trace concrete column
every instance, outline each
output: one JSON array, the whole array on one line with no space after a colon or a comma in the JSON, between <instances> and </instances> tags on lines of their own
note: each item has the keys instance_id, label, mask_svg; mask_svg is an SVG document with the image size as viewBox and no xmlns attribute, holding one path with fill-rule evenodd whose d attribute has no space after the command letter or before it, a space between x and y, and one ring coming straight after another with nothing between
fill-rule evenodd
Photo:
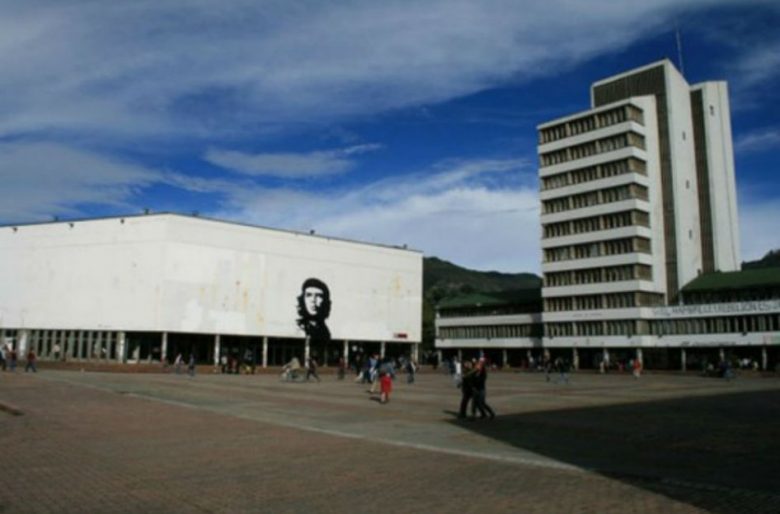
<instances>
[{"instance_id":1,"label":"concrete column","mask_svg":"<svg viewBox=\"0 0 780 514\"><path fill-rule=\"evenodd\" d=\"M643 369L644 367L642 348L637 348L636 351L636 358L639 362L642 367Z\"/></svg>"},{"instance_id":2,"label":"concrete column","mask_svg":"<svg viewBox=\"0 0 780 514\"><path fill-rule=\"evenodd\" d=\"M268 338L267 336L262 338L262 368L267 368L268 362Z\"/></svg>"},{"instance_id":3,"label":"concrete column","mask_svg":"<svg viewBox=\"0 0 780 514\"><path fill-rule=\"evenodd\" d=\"M16 349L18 358L21 359L23 355L27 354L27 350L30 345L30 339L31 335L29 330L19 330L17 336Z\"/></svg>"},{"instance_id":4,"label":"concrete column","mask_svg":"<svg viewBox=\"0 0 780 514\"><path fill-rule=\"evenodd\" d=\"M160 360L163 364L167 362L168 335L168 332L162 332L161 337L161 347Z\"/></svg>"},{"instance_id":5,"label":"concrete column","mask_svg":"<svg viewBox=\"0 0 780 514\"><path fill-rule=\"evenodd\" d=\"M78 334L77 350L76 357L77 360L82 360L83 358L84 353L83 349L85 341L85 336L84 331L79 331Z\"/></svg>"},{"instance_id":6,"label":"concrete column","mask_svg":"<svg viewBox=\"0 0 780 514\"><path fill-rule=\"evenodd\" d=\"M92 360L94 356L94 335L92 331L87 331L85 335L86 359L87 360Z\"/></svg>"},{"instance_id":7,"label":"concrete column","mask_svg":"<svg viewBox=\"0 0 780 514\"><path fill-rule=\"evenodd\" d=\"M724 348L720 348L719 351L719 359L721 362L725 360L725 350Z\"/></svg>"},{"instance_id":8,"label":"concrete column","mask_svg":"<svg viewBox=\"0 0 780 514\"><path fill-rule=\"evenodd\" d=\"M763 345L761 353L761 368L764 372L768 370L768 354L767 347Z\"/></svg>"},{"instance_id":9,"label":"concrete column","mask_svg":"<svg viewBox=\"0 0 780 514\"><path fill-rule=\"evenodd\" d=\"M343 358L345 366L349 366L349 342L350 341L346 340L343 343Z\"/></svg>"},{"instance_id":10,"label":"concrete column","mask_svg":"<svg viewBox=\"0 0 780 514\"><path fill-rule=\"evenodd\" d=\"M216 334L214 340L214 366L219 367L220 363L221 340L220 334ZM243 359L243 354L240 358Z\"/></svg>"},{"instance_id":11,"label":"concrete column","mask_svg":"<svg viewBox=\"0 0 780 514\"><path fill-rule=\"evenodd\" d=\"M126 332L117 332L117 361L120 363L127 363L127 347Z\"/></svg>"},{"instance_id":12,"label":"concrete column","mask_svg":"<svg viewBox=\"0 0 780 514\"><path fill-rule=\"evenodd\" d=\"M72 359L75 343L75 331L67 331L66 340L63 346L63 360L67 360Z\"/></svg>"},{"instance_id":13,"label":"concrete column","mask_svg":"<svg viewBox=\"0 0 780 514\"><path fill-rule=\"evenodd\" d=\"M419 364L419 355L420 343L414 343L412 347L412 359L413 359L415 363Z\"/></svg>"},{"instance_id":14,"label":"concrete column","mask_svg":"<svg viewBox=\"0 0 780 514\"><path fill-rule=\"evenodd\" d=\"M116 332L110 331L106 333L106 360L109 361L116 360Z\"/></svg>"},{"instance_id":15,"label":"concrete column","mask_svg":"<svg viewBox=\"0 0 780 514\"><path fill-rule=\"evenodd\" d=\"M572 362L573 368L575 371L579 370L579 355L578 350L577 348L573 348Z\"/></svg>"},{"instance_id":16,"label":"concrete column","mask_svg":"<svg viewBox=\"0 0 780 514\"><path fill-rule=\"evenodd\" d=\"M104 342L103 338L104 334L103 332L96 332L95 336L95 340L93 346L94 352L96 355L98 360L103 360L104 356Z\"/></svg>"},{"instance_id":17,"label":"concrete column","mask_svg":"<svg viewBox=\"0 0 780 514\"><path fill-rule=\"evenodd\" d=\"M462 363L463 361L462 349L458 349L457 353L458 361Z\"/></svg>"},{"instance_id":18,"label":"concrete column","mask_svg":"<svg viewBox=\"0 0 780 514\"><path fill-rule=\"evenodd\" d=\"M32 330L30 336L30 338L28 342L27 346L24 351L18 351L20 361L26 353L32 348L36 353L40 352L38 347L39 343L40 331L36 330Z\"/></svg>"},{"instance_id":19,"label":"concrete column","mask_svg":"<svg viewBox=\"0 0 780 514\"><path fill-rule=\"evenodd\" d=\"M310 338L308 335L305 339L304 356L304 364L309 361L310 355Z\"/></svg>"},{"instance_id":20,"label":"concrete column","mask_svg":"<svg viewBox=\"0 0 780 514\"><path fill-rule=\"evenodd\" d=\"M383 340L380 344L380 358L384 359L386 350L386 344Z\"/></svg>"},{"instance_id":21,"label":"concrete column","mask_svg":"<svg viewBox=\"0 0 780 514\"><path fill-rule=\"evenodd\" d=\"M441 349L436 352L437 356L437 362L440 366L441 365L443 361L443 357Z\"/></svg>"},{"instance_id":22,"label":"concrete column","mask_svg":"<svg viewBox=\"0 0 780 514\"><path fill-rule=\"evenodd\" d=\"M505 348L502 353L502 367L505 368L509 368L508 357L508 352Z\"/></svg>"},{"instance_id":23,"label":"concrete column","mask_svg":"<svg viewBox=\"0 0 780 514\"><path fill-rule=\"evenodd\" d=\"M685 348L681 348L681 371L686 372L687 370L687 357L686 350Z\"/></svg>"}]
</instances>

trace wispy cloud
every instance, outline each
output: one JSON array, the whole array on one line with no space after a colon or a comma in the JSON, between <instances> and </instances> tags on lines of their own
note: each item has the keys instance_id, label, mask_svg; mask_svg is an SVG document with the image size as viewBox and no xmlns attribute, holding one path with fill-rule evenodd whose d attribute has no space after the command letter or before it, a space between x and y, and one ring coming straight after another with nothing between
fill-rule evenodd
<instances>
[{"instance_id":1,"label":"wispy cloud","mask_svg":"<svg viewBox=\"0 0 780 514\"><path fill-rule=\"evenodd\" d=\"M773 40L769 40L745 53L737 61L734 66L736 71L735 78L738 82L739 87L744 88L752 87L766 82L777 77L780 72L780 37Z\"/></svg>"},{"instance_id":2,"label":"wispy cloud","mask_svg":"<svg viewBox=\"0 0 780 514\"><path fill-rule=\"evenodd\" d=\"M53 215L80 215L79 204L107 205L128 209L128 202L143 188L161 180L163 175L153 170L108 156L51 143L12 142L14 143L0 143L0 169L2 173L2 200L0 204L0 220L8 222L29 221L48 219Z\"/></svg>"},{"instance_id":3,"label":"wispy cloud","mask_svg":"<svg viewBox=\"0 0 780 514\"><path fill-rule=\"evenodd\" d=\"M377 150L382 145L374 144L364 144L343 149L302 153L269 153L251 154L230 150L210 149L204 157L206 161L226 169L250 175L261 176L269 176L285 178L299 178L338 174L343 173L353 168L356 164L352 156L359 154Z\"/></svg>"},{"instance_id":4,"label":"wispy cloud","mask_svg":"<svg viewBox=\"0 0 780 514\"><path fill-rule=\"evenodd\" d=\"M535 173L529 161L518 159L483 159L479 160L450 160L399 178L389 178L354 189L321 193L287 189L237 189L228 196L225 209L209 213L217 217L248 221L263 225L306 231L314 229L321 234L378 243L398 245L402 244L475 268L509 271L521 269L535 271L539 269L539 244L538 195L534 181L527 179Z\"/></svg>"},{"instance_id":5,"label":"wispy cloud","mask_svg":"<svg viewBox=\"0 0 780 514\"><path fill-rule=\"evenodd\" d=\"M735 141L734 146L735 151L740 153L759 152L768 150L777 151L780 147L780 129L776 128L769 128L767 129L751 132L742 135Z\"/></svg>"},{"instance_id":6,"label":"wispy cloud","mask_svg":"<svg viewBox=\"0 0 780 514\"><path fill-rule=\"evenodd\" d=\"M288 130L293 127L444 101L508 81L524 81L604 52L626 46L661 25L682 8L676 0L614 2L605 0L584 3L556 0L526 2L521 6L513 0L430 0L422 2L276 2L184 0L119 2L6 0L0 22L0 113L0 135L39 133L137 139L146 136L186 136L245 135L245 130ZM713 0L686 1L685 8L720 3Z\"/></svg>"}]
</instances>

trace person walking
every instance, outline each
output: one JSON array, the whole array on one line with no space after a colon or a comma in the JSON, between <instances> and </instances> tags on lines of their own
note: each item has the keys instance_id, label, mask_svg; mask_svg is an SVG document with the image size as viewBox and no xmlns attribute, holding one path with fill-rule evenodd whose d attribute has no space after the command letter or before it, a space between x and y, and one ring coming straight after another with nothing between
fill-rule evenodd
<instances>
[{"instance_id":1,"label":"person walking","mask_svg":"<svg viewBox=\"0 0 780 514\"><path fill-rule=\"evenodd\" d=\"M486 403L486 392L487 366L484 358L481 358L477 364L474 374L473 391L474 398L472 406L472 417L475 417L477 409L480 413L480 419L484 419L487 415L491 420L495 418L495 413L491 407Z\"/></svg>"},{"instance_id":2,"label":"person walking","mask_svg":"<svg viewBox=\"0 0 780 514\"><path fill-rule=\"evenodd\" d=\"M461 389L461 400L458 419L466 419L469 402L472 401L474 394L474 371L469 361L465 361L463 364L463 375L459 386Z\"/></svg>"},{"instance_id":3,"label":"person walking","mask_svg":"<svg viewBox=\"0 0 780 514\"><path fill-rule=\"evenodd\" d=\"M317 373L317 361L312 355L307 362L306 381L313 377L317 382L320 382L320 379Z\"/></svg>"},{"instance_id":4,"label":"person walking","mask_svg":"<svg viewBox=\"0 0 780 514\"><path fill-rule=\"evenodd\" d=\"M392 390L392 375L387 372L381 372L379 380L380 384L380 403L384 404L389 402L390 394Z\"/></svg>"},{"instance_id":5,"label":"person walking","mask_svg":"<svg viewBox=\"0 0 780 514\"><path fill-rule=\"evenodd\" d=\"M178 353L175 359L174 364L175 373L178 375L181 374L181 369L183 362L183 358L181 353Z\"/></svg>"},{"instance_id":6,"label":"person walking","mask_svg":"<svg viewBox=\"0 0 780 514\"><path fill-rule=\"evenodd\" d=\"M642 364L640 360L637 358L633 360L632 372L635 379L639 379L641 375L642 368Z\"/></svg>"},{"instance_id":7,"label":"person walking","mask_svg":"<svg viewBox=\"0 0 780 514\"><path fill-rule=\"evenodd\" d=\"M453 380L457 388L462 382L464 373L463 369L463 365L457 357L453 357Z\"/></svg>"},{"instance_id":8,"label":"person walking","mask_svg":"<svg viewBox=\"0 0 780 514\"><path fill-rule=\"evenodd\" d=\"M37 372L36 365L36 361L37 357L35 351L31 348L27 354L27 359L25 368L25 372L32 370L32 372Z\"/></svg>"},{"instance_id":9,"label":"person walking","mask_svg":"<svg viewBox=\"0 0 780 514\"><path fill-rule=\"evenodd\" d=\"M7 346L4 346L0 347L0 366L2 369L2 371L6 371L7 365Z\"/></svg>"},{"instance_id":10,"label":"person walking","mask_svg":"<svg viewBox=\"0 0 780 514\"><path fill-rule=\"evenodd\" d=\"M189 358L188 365L188 373L190 377L194 377L195 375L195 362L196 362L195 358L194 353L191 353Z\"/></svg>"},{"instance_id":11,"label":"person walking","mask_svg":"<svg viewBox=\"0 0 780 514\"><path fill-rule=\"evenodd\" d=\"M12 347L11 347L9 352L8 353L8 361L9 371L14 372L15 372L17 365L17 354L16 350Z\"/></svg>"},{"instance_id":12,"label":"person walking","mask_svg":"<svg viewBox=\"0 0 780 514\"><path fill-rule=\"evenodd\" d=\"M410 384L414 383L415 381L416 365L414 361L410 357L406 362L407 383Z\"/></svg>"},{"instance_id":13,"label":"person walking","mask_svg":"<svg viewBox=\"0 0 780 514\"><path fill-rule=\"evenodd\" d=\"M339 358L338 365L337 379L340 380L344 380L346 372L346 362L343 356Z\"/></svg>"},{"instance_id":14,"label":"person walking","mask_svg":"<svg viewBox=\"0 0 780 514\"><path fill-rule=\"evenodd\" d=\"M555 368L558 373L558 377L555 381L557 384L562 382L568 385L569 381L568 373L569 369L569 365L567 360L561 357L557 357L555 360Z\"/></svg>"}]
</instances>

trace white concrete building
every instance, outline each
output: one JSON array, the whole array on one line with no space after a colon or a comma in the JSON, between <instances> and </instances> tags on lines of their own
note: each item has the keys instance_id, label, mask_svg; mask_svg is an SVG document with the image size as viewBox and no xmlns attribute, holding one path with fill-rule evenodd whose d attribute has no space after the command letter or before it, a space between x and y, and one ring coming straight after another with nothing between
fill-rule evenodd
<instances>
[{"instance_id":1,"label":"white concrete building","mask_svg":"<svg viewBox=\"0 0 780 514\"><path fill-rule=\"evenodd\" d=\"M32 346L42 358L93 359L112 361L170 361L177 353L195 353L199 363L217 362L231 351L243 360L251 352L254 365L282 364L294 354L301 358L313 353L326 362L370 346L371 351L407 354L416 350L421 338L422 254L410 250L172 214L148 215L0 227L0 333L23 354ZM319 294L319 311L302 300L304 287Z\"/></svg>"},{"instance_id":2,"label":"white concrete building","mask_svg":"<svg viewBox=\"0 0 780 514\"><path fill-rule=\"evenodd\" d=\"M684 366L686 347L717 348L740 346L760 348L762 365L767 366L769 349L780 342L780 296L763 298L761 302L739 301L713 308L682 306L684 288L701 277L722 274L735 284L745 282L728 274L740 269L739 242L734 164L727 87L724 82L708 82L691 86L667 59L595 82L591 88L591 109L539 124L540 196L541 203L544 336L538 341L531 337L502 342L503 347L565 351L577 363L582 349L608 359L611 352L643 359L643 350L680 348ZM441 317L437 327L447 327L443 333L454 333L452 327L487 324L488 319ZM442 339L442 348L493 348L492 342L483 338L461 341ZM726 296L716 287L712 301L723 302Z\"/></svg>"},{"instance_id":3,"label":"white concrete building","mask_svg":"<svg viewBox=\"0 0 780 514\"><path fill-rule=\"evenodd\" d=\"M678 304L681 287L705 272L737 270L739 266L735 181L726 83L706 83L691 88L670 62L666 60L595 82L591 88L591 110L539 125L539 144L544 258L543 262L546 344L568 346L585 337L611 338L610 344L626 343L626 335L649 334L650 307Z\"/></svg>"}]
</instances>

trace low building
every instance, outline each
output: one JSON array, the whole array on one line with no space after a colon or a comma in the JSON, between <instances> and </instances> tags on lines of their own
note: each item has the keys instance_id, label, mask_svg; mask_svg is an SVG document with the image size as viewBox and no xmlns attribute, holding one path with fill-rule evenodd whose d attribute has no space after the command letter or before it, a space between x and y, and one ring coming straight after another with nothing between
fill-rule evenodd
<instances>
[{"instance_id":1,"label":"low building","mask_svg":"<svg viewBox=\"0 0 780 514\"><path fill-rule=\"evenodd\" d=\"M394 355L416 353L421 339L422 255L417 251L175 214L156 214L0 227L0 335L22 355L32 348L44 359L120 362L170 362L178 355L194 355L199 363L219 363L226 358L257 366L280 365L296 355L300 360L312 354L325 364L366 352Z\"/></svg>"}]
</instances>

